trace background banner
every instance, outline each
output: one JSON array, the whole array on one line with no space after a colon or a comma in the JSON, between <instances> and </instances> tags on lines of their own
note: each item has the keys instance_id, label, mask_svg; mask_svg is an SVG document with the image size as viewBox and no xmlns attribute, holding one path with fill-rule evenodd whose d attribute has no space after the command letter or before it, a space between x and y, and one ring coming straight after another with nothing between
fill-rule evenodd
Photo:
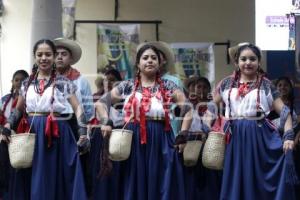
<instances>
[{"instance_id":1,"label":"background banner","mask_svg":"<svg viewBox=\"0 0 300 200\"><path fill-rule=\"evenodd\" d=\"M202 76L206 77L210 81L212 86L215 84L215 72L213 44L211 43L171 43L170 45L174 52L175 56L175 74L177 74L181 80L183 80L191 76Z\"/></svg>"},{"instance_id":2,"label":"background banner","mask_svg":"<svg viewBox=\"0 0 300 200\"><path fill-rule=\"evenodd\" d=\"M97 62L98 60L97 69L98 73L107 65L115 65L120 72L123 79L133 78L134 68L134 59L136 48L139 43L139 39L140 25L136 24L127 24L123 25L117 24L98 24L97 29L98 44L97 51Z\"/></svg>"},{"instance_id":3,"label":"background banner","mask_svg":"<svg viewBox=\"0 0 300 200\"><path fill-rule=\"evenodd\" d=\"M73 39L73 34L74 36L73 29L74 31L75 14L76 4L77 0L62 0L62 16L63 32L63 36L64 38Z\"/></svg>"}]
</instances>

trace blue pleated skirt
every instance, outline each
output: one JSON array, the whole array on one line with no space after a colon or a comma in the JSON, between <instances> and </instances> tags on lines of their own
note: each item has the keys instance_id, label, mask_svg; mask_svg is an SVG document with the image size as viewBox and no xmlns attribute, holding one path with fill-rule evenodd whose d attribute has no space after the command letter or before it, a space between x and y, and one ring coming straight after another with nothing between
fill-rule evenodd
<instances>
[{"instance_id":1,"label":"blue pleated skirt","mask_svg":"<svg viewBox=\"0 0 300 200\"><path fill-rule=\"evenodd\" d=\"M222 170L212 170L204 167L202 163L202 155L204 144L203 144L201 148L200 155L198 159L197 165L196 165L192 167L188 167L184 166L184 170L186 194L186 199L197 200L218 200L220 196L222 177Z\"/></svg>"},{"instance_id":2,"label":"blue pleated skirt","mask_svg":"<svg viewBox=\"0 0 300 200\"><path fill-rule=\"evenodd\" d=\"M67 121L62 120L58 121L59 133L60 134L59 138L52 138L52 146L48 148L47 145L47 141L45 135L46 116L35 116L32 125L33 132L36 133L36 139L34 155L32 167L31 169L21 170L17 170L12 181L13 187L9 194L15 195L20 193L20 189L25 195L30 194L30 200L63 200L67 199L74 200L83 200L87 199L86 194L83 175L76 141L69 125ZM29 125L33 118L33 117L29 117ZM19 199L27 199L26 197L22 198L18 194ZM27 191L23 191L25 187ZM31 183L29 188L28 183Z\"/></svg>"},{"instance_id":3,"label":"blue pleated skirt","mask_svg":"<svg viewBox=\"0 0 300 200\"><path fill-rule=\"evenodd\" d=\"M120 189L119 162L113 162L112 160L113 167L112 171L110 175L106 177L99 177L99 173L101 164L100 161L100 157L103 139L101 132L99 128L92 130L91 145L91 149L89 159L89 169L91 177L90 176L91 182L91 199L99 200L97 199L106 200L119 200L120 198Z\"/></svg>"},{"instance_id":4,"label":"blue pleated skirt","mask_svg":"<svg viewBox=\"0 0 300 200\"><path fill-rule=\"evenodd\" d=\"M159 121L147 121L146 125L147 127L147 144L140 144L140 123L130 123L127 128L128 129L133 131L133 138L131 152L129 159L120 163L120 177L121 184L120 199L129 200L151 200L155 199L164 200L180 200L185 199L185 191L183 169L178 153L174 148L174 135L171 131L169 132L164 131L165 125Z\"/></svg>"},{"instance_id":5,"label":"blue pleated skirt","mask_svg":"<svg viewBox=\"0 0 300 200\"><path fill-rule=\"evenodd\" d=\"M10 166L9 173L10 173L9 182L9 186L8 191L3 198L5 200L30 200L31 177L31 172L32 172L31 168L23 169L15 169Z\"/></svg>"},{"instance_id":6,"label":"blue pleated skirt","mask_svg":"<svg viewBox=\"0 0 300 200\"><path fill-rule=\"evenodd\" d=\"M293 186L286 183L286 166L285 155L282 148L283 146L282 140L279 134L267 120L263 120L260 126L256 120L250 120L243 119L232 121L232 135L229 143L226 148L223 175L221 194L220 200L270 200L282 200L284 199L291 200L295 199L294 194Z\"/></svg>"}]
</instances>

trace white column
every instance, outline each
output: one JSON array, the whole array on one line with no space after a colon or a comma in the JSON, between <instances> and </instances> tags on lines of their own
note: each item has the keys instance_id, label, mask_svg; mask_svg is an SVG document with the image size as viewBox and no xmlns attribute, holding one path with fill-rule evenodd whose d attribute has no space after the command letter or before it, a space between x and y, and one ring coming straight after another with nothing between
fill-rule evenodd
<instances>
[{"instance_id":1,"label":"white column","mask_svg":"<svg viewBox=\"0 0 300 200\"><path fill-rule=\"evenodd\" d=\"M31 47L39 40L45 38L49 39L53 39L57 37L62 37L62 0L33 0L32 18L31 39Z\"/></svg>"}]
</instances>

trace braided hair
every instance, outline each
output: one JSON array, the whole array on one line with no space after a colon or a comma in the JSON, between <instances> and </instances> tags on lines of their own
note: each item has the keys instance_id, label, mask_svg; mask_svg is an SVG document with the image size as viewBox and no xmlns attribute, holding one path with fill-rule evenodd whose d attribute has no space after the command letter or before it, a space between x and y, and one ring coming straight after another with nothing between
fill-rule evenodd
<instances>
[{"instance_id":1,"label":"braided hair","mask_svg":"<svg viewBox=\"0 0 300 200\"><path fill-rule=\"evenodd\" d=\"M37 41L34 46L33 49L33 55L35 56L38 49L39 45L43 44L47 44L51 49L54 55L56 55L56 49L55 45L51 40L47 39L42 39L38 41ZM25 98L26 100L27 91L30 85L33 81L33 80L37 78L38 70L38 65L35 63L32 68L32 71L29 77L28 83L27 84L25 88ZM51 75L50 81L54 81L54 80L56 76L56 67L54 63L53 65Z\"/></svg>"},{"instance_id":2,"label":"braided hair","mask_svg":"<svg viewBox=\"0 0 300 200\"><path fill-rule=\"evenodd\" d=\"M6 109L9 102L12 98L15 98L15 90L14 85L12 85L9 95L3 106L3 110L1 111L5 112ZM24 70L18 70L14 72L12 79L13 80L15 79L17 75L19 75L23 76L23 80L27 78L29 76L27 72Z\"/></svg>"},{"instance_id":3,"label":"braided hair","mask_svg":"<svg viewBox=\"0 0 300 200\"><path fill-rule=\"evenodd\" d=\"M245 49L249 49L257 56L259 63L261 60L261 53L260 49L256 46L252 44L247 44L240 46L234 56L234 59L237 64L238 62L238 60L242 51L244 51ZM257 79L254 89L256 88L257 90L257 106L256 104L257 109L257 113L261 112L260 99L260 88L263 80L265 76L265 72L261 68L260 66L257 71ZM234 72L232 76L229 92L228 96L229 112L229 116L231 119L231 102L230 98L231 96L232 88L238 85L241 75L240 69L238 67Z\"/></svg>"},{"instance_id":4,"label":"braided hair","mask_svg":"<svg viewBox=\"0 0 300 200\"><path fill-rule=\"evenodd\" d=\"M138 65L141 57L144 52L149 49L152 49L155 53L157 56L159 63L159 65L161 61L159 55L159 51L155 46L146 44L146 45L143 46L138 50L135 63L135 68L137 69L135 77L133 90L132 94L129 99L129 105L132 105L133 101L135 97L136 92L139 87L141 84L141 79L140 70L138 69ZM135 106L135 105L133 105L134 107L132 108L136 109Z\"/></svg>"}]
</instances>

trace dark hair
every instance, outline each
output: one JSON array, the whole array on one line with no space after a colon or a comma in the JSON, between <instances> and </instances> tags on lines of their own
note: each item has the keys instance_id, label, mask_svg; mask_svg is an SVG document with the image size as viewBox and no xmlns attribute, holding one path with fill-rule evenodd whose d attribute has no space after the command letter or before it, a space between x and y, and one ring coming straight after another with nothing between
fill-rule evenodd
<instances>
[{"instance_id":1,"label":"dark hair","mask_svg":"<svg viewBox=\"0 0 300 200\"><path fill-rule=\"evenodd\" d=\"M36 42L33 48L33 52L34 56L37 50L39 45L41 44L45 44L49 45L52 50L52 51L55 56L56 52L56 47L52 41L48 39L41 39ZM38 69L38 65L35 63L32 68L32 71L29 77L28 83L27 84L25 88L25 103L26 101L27 95L27 91L30 85L34 79L37 79ZM50 86L54 81L56 77L56 67L55 62L52 67L51 75L50 80L47 85ZM52 96L51 103L52 104L54 99ZM26 103L25 106L26 108Z\"/></svg>"},{"instance_id":2,"label":"dark hair","mask_svg":"<svg viewBox=\"0 0 300 200\"><path fill-rule=\"evenodd\" d=\"M137 67L138 64L142 55L146 50L151 49L154 51L158 58L159 65L161 62L160 56L160 52L155 46L147 44L143 46L138 50L136 57L135 66Z\"/></svg>"},{"instance_id":3,"label":"dark hair","mask_svg":"<svg viewBox=\"0 0 300 200\"><path fill-rule=\"evenodd\" d=\"M210 92L211 90L211 85L209 81L206 77L195 77L191 78L192 80L187 83L186 87L188 88L192 85L196 85L198 83L203 82L208 88Z\"/></svg>"},{"instance_id":4,"label":"dark hair","mask_svg":"<svg viewBox=\"0 0 300 200\"><path fill-rule=\"evenodd\" d=\"M106 74L106 76L110 74L114 76L117 80L118 81L122 81L122 76L121 78L120 72L114 67L109 65L107 66L102 70L101 71L105 76Z\"/></svg>"},{"instance_id":5,"label":"dark hair","mask_svg":"<svg viewBox=\"0 0 300 200\"><path fill-rule=\"evenodd\" d=\"M241 46L240 46L237 51L234 57L235 62L238 63L238 59L242 51L246 49L251 49L256 56L258 57L258 61L261 61L261 57L262 58L260 49L256 46L252 44L246 44Z\"/></svg>"},{"instance_id":6,"label":"dark hair","mask_svg":"<svg viewBox=\"0 0 300 200\"><path fill-rule=\"evenodd\" d=\"M257 88L257 100L256 105L257 111L257 115L261 112L260 97L259 92L259 88L260 88L264 78L265 78L266 74L262 68L260 67L259 67L257 72L257 78L258 78L254 87ZM256 46L252 44L246 44L241 46L240 46L234 56L234 59L236 63L238 63L238 59L242 51L246 49L250 49L257 57L260 62L262 57L260 49ZM229 117L231 117L231 112L232 108L231 105L231 101L230 97L231 95L232 89L234 86L239 84L239 80L241 75L239 68L237 68L234 72L232 77L231 79L231 83L228 96L229 113Z\"/></svg>"},{"instance_id":7,"label":"dark hair","mask_svg":"<svg viewBox=\"0 0 300 200\"><path fill-rule=\"evenodd\" d=\"M291 114L292 114L294 107L294 92L293 88L294 88L293 84L290 78L285 76L282 76L278 78L275 82L275 86L277 87L280 81L286 81L290 87L290 90L287 97L289 102L290 102L290 106Z\"/></svg>"},{"instance_id":8,"label":"dark hair","mask_svg":"<svg viewBox=\"0 0 300 200\"><path fill-rule=\"evenodd\" d=\"M278 86L279 82L283 80L287 82L289 84L290 88L293 88L293 84L289 77L283 76L279 77L277 80L276 78L275 84L276 88Z\"/></svg>"},{"instance_id":9,"label":"dark hair","mask_svg":"<svg viewBox=\"0 0 300 200\"><path fill-rule=\"evenodd\" d=\"M26 78L30 75L24 70L19 70L15 71L13 75L13 80L17 75L21 75L25 78Z\"/></svg>"},{"instance_id":10,"label":"dark hair","mask_svg":"<svg viewBox=\"0 0 300 200\"><path fill-rule=\"evenodd\" d=\"M15 93L14 95L14 89L13 84L10 90L10 93L2 108L3 110L1 111L5 112L6 109L9 101L10 101L10 99L14 97ZM20 75L24 76L24 80L25 79L30 75L24 70L18 70L14 72L12 79L13 80L16 76L20 74Z\"/></svg>"},{"instance_id":11,"label":"dark hair","mask_svg":"<svg viewBox=\"0 0 300 200\"><path fill-rule=\"evenodd\" d=\"M56 47L55 45L51 40L47 39L40 39L42 40L38 40L35 44L33 48L33 52L34 56L37 50L39 45L41 44L45 44L49 45L55 55L56 53Z\"/></svg>"}]
</instances>

